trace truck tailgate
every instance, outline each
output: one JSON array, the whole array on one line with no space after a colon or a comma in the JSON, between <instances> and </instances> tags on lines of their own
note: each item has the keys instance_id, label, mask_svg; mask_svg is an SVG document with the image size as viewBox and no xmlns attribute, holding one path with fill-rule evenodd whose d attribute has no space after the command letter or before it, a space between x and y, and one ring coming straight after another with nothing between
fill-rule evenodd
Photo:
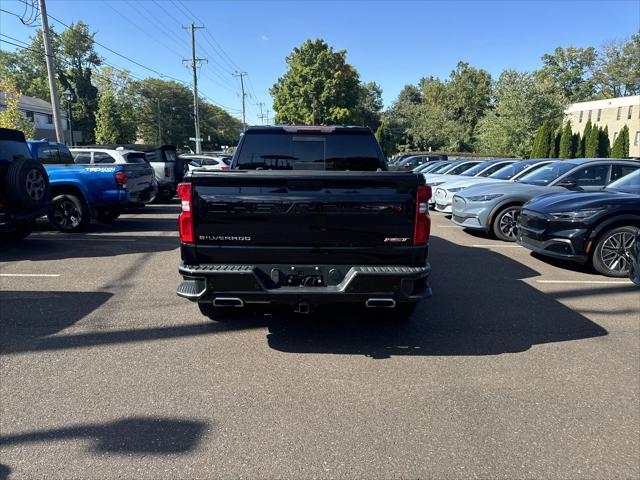
<instances>
[{"instance_id":1,"label":"truck tailgate","mask_svg":"<svg viewBox=\"0 0 640 480\"><path fill-rule=\"evenodd\" d=\"M126 186L127 190L132 194L137 194L151 187L153 180L153 168L147 164L127 163L120 165L127 174L128 180Z\"/></svg>"},{"instance_id":2,"label":"truck tailgate","mask_svg":"<svg viewBox=\"0 0 640 480\"><path fill-rule=\"evenodd\" d=\"M251 262L255 257L264 260L265 251L275 262L336 263L352 263L355 255L370 264L399 264L415 262L415 251L413 247L417 186L424 181L420 175L401 172L263 171L233 171L224 173L198 172L193 175L196 250L198 261Z\"/></svg>"}]
</instances>

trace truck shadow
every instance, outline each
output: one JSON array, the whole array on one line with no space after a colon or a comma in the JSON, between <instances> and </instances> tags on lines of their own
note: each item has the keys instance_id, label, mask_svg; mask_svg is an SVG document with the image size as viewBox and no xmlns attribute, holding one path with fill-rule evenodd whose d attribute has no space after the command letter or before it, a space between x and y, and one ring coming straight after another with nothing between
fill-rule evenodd
<instances>
[{"instance_id":1,"label":"truck shadow","mask_svg":"<svg viewBox=\"0 0 640 480\"><path fill-rule=\"evenodd\" d=\"M87 439L93 442L92 451L98 454L149 455L182 454L194 449L200 440L207 424L201 421L172 418L146 417L133 417L102 424L88 424L56 429L40 430L17 434L0 436L0 447L31 443L70 439Z\"/></svg>"},{"instance_id":2,"label":"truck shadow","mask_svg":"<svg viewBox=\"0 0 640 480\"><path fill-rule=\"evenodd\" d=\"M524 279L539 276L537 272L503 255L484 249L465 247L434 237L431 244L432 271L431 282L434 293L432 298L421 302L411 320L400 323L381 318L372 320L366 311L352 312L333 310L330 315L325 314L307 318L294 318L288 315L278 315L269 322L268 344L280 352L306 353L357 354L379 359L399 355L493 355L526 351L534 345L591 338L608 335L605 329L546 294L525 283ZM615 287L621 291L633 291L633 286ZM612 292L608 289L603 294Z\"/></svg>"}]
</instances>

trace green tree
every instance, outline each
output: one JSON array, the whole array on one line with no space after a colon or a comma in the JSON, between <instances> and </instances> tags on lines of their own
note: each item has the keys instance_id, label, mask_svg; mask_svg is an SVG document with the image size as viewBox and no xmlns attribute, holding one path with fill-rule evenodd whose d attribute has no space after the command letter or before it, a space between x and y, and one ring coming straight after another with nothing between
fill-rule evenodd
<instances>
[{"instance_id":1,"label":"green tree","mask_svg":"<svg viewBox=\"0 0 640 480\"><path fill-rule=\"evenodd\" d=\"M608 129L606 125L604 129L598 128L598 158L608 158L610 153L610 143Z\"/></svg>"},{"instance_id":2,"label":"green tree","mask_svg":"<svg viewBox=\"0 0 640 480\"><path fill-rule=\"evenodd\" d=\"M387 130L386 125L383 120L379 126L375 133L375 136L383 151L386 156L392 155L394 146L390 141L390 137Z\"/></svg>"},{"instance_id":3,"label":"green tree","mask_svg":"<svg viewBox=\"0 0 640 480\"><path fill-rule=\"evenodd\" d=\"M134 114L135 100L131 90L131 83L128 71L124 70L117 70L110 67L104 67L98 72L94 72L94 81L99 92L98 109L96 116L95 140L99 143L133 143L137 136L137 127Z\"/></svg>"},{"instance_id":4,"label":"green tree","mask_svg":"<svg viewBox=\"0 0 640 480\"><path fill-rule=\"evenodd\" d=\"M95 141L100 144L125 143L120 141L120 114L114 93L106 90L100 97L98 110L96 116Z\"/></svg>"},{"instance_id":5,"label":"green tree","mask_svg":"<svg viewBox=\"0 0 640 480\"><path fill-rule=\"evenodd\" d=\"M611 41L605 44L599 49L594 78L601 98L607 98L634 95L640 94L640 34L636 33L626 40Z\"/></svg>"},{"instance_id":6,"label":"green tree","mask_svg":"<svg viewBox=\"0 0 640 480\"><path fill-rule=\"evenodd\" d=\"M240 132L242 128L242 121L230 115L223 109L217 106L202 100L200 104L201 134L204 139L203 144L203 148L207 150L216 150L220 149L222 145L231 146L236 145L239 140Z\"/></svg>"},{"instance_id":7,"label":"green tree","mask_svg":"<svg viewBox=\"0 0 640 480\"><path fill-rule=\"evenodd\" d=\"M0 93L6 105L5 109L0 111L0 127L21 130L24 134L26 138L33 138L35 135L35 126L19 108L21 94L17 89L12 79L8 77L0 79Z\"/></svg>"},{"instance_id":8,"label":"green tree","mask_svg":"<svg viewBox=\"0 0 640 480\"><path fill-rule=\"evenodd\" d=\"M534 141L530 155L531 158L546 158L548 155L550 147L551 132L548 123L544 123L538 130Z\"/></svg>"},{"instance_id":9,"label":"green tree","mask_svg":"<svg viewBox=\"0 0 640 480\"><path fill-rule=\"evenodd\" d=\"M572 135L571 142L571 151L569 159L570 158L579 158L580 154L580 147L581 143L580 134L576 133Z\"/></svg>"},{"instance_id":10,"label":"green tree","mask_svg":"<svg viewBox=\"0 0 640 480\"><path fill-rule=\"evenodd\" d=\"M361 119L359 123L370 128L375 132L378 128L381 122L381 112L383 108L382 91L381 87L375 82L362 83L359 90L361 90L360 95L359 106Z\"/></svg>"},{"instance_id":11,"label":"green tree","mask_svg":"<svg viewBox=\"0 0 640 480\"><path fill-rule=\"evenodd\" d=\"M583 131L580 147L580 151L579 158L583 158L587 157L586 152L586 145L591 133L593 126L592 128L592 124L590 118L587 122Z\"/></svg>"},{"instance_id":12,"label":"green tree","mask_svg":"<svg viewBox=\"0 0 640 480\"><path fill-rule=\"evenodd\" d=\"M553 86L562 96L567 103L587 100L593 98L595 91L595 80L591 77L596 65L597 55L595 48L576 48L571 46L565 49L561 47L556 48L553 54L545 54L542 58L543 66L538 72L539 79Z\"/></svg>"},{"instance_id":13,"label":"green tree","mask_svg":"<svg viewBox=\"0 0 640 480\"><path fill-rule=\"evenodd\" d=\"M495 84L494 93L494 108L488 111L478 124L478 144L476 148L481 151L507 155L527 156L531 154L535 136L538 130L544 123L557 124L562 119L564 106L559 96L531 73L522 73L511 70L505 70ZM546 156L548 152L548 147L541 156Z\"/></svg>"},{"instance_id":14,"label":"green tree","mask_svg":"<svg viewBox=\"0 0 640 480\"><path fill-rule=\"evenodd\" d=\"M550 133L548 158L558 158L559 149L561 137L562 132L560 128L556 129L552 129Z\"/></svg>"},{"instance_id":15,"label":"green tree","mask_svg":"<svg viewBox=\"0 0 640 480\"><path fill-rule=\"evenodd\" d=\"M585 158L597 158L598 154L599 130L597 126L593 126L590 130L585 142Z\"/></svg>"},{"instance_id":16,"label":"green tree","mask_svg":"<svg viewBox=\"0 0 640 480\"><path fill-rule=\"evenodd\" d=\"M286 61L288 67L286 73L271 87L270 92L274 99L273 106L276 112L275 123L318 124L347 124L357 122L359 114L358 108L361 95L359 76L354 67L346 62L346 50L335 51L322 38L313 41L309 39L287 56Z\"/></svg>"},{"instance_id":17,"label":"green tree","mask_svg":"<svg viewBox=\"0 0 640 480\"><path fill-rule=\"evenodd\" d=\"M138 134L145 142L173 144L181 146L188 142L189 137L194 135L193 119L192 114L193 96L191 91L185 85L172 81L167 81L155 78L149 78L131 83L131 91L135 98L135 118L138 128Z\"/></svg>"},{"instance_id":18,"label":"green tree","mask_svg":"<svg viewBox=\"0 0 640 480\"><path fill-rule=\"evenodd\" d=\"M629 158L629 130L626 124L620 131L614 142L613 146L610 153L611 158Z\"/></svg>"},{"instance_id":19,"label":"green tree","mask_svg":"<svg viewBox=\"0 0 640 480\"><path fill-rule=\"evenodd\" d=\"M558 154L558 158L573 158L574 153L573 150L573 138L570 122L566 122L562 130L560 141Z\"/></svg>"}]
</instances>

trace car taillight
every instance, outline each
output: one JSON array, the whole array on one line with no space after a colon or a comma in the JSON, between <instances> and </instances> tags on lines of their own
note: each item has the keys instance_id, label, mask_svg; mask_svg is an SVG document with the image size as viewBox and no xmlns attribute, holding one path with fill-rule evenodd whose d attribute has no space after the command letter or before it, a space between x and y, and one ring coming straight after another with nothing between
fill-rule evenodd
<instances>
[{"instance_id":1,"label":"car taillight","mask_svg":"<svg viewBox=\"0 0 640 480\"><path fill-rule=\"evenodd\" d=\"M170 167L167 165L165 165L164 169L164 173L165 177L170 177L171 173Z\"/></svg>"},{"instance_id":2,"label":"car taillight","mask_svg":"<svg viewBox=\"0 0 640 480\"><path fill-rule=\"evenodd\" d=\"M192 214L192 183L179 183L177 189L178 195L181 200L181 213L179 217L179 229L180 241L183 243L195 243L194 226Z\"/></svg>"},{"instance_id":3,"label":"car taillight","mask_svg":"<svg viewBox=\"0 0 640 480\"><path fill-rule=\"evenodd\" d=\"M230 169L229 166L224 165L224 166L221 167L221 170L224 171L228 171Z\"/></svg>"},{"instance_id":4,"label":"car taillight","mask_svg":"<svg viewBox=\"0 0 640 480\"><path fill-rule=\"evenodd\" d=\"M432 194L431 187L422 185L418 187L416 202L416 211L415 226L413 242L414 246L426 245L428 243L430 235L430 217L429 213L428 202Z\"/></svg>"},{"instance_id":5,"label":"car taillight","mask_svg":"<svg viewBox=\"0 0 640 480\"><path fill-rule=\"evenodd\" d=\"M117 186L122 187L124 187L128 181L128 177L126 172L122 171L117 171L115 174L115 179Z\"/></svg>"}]
</instances>

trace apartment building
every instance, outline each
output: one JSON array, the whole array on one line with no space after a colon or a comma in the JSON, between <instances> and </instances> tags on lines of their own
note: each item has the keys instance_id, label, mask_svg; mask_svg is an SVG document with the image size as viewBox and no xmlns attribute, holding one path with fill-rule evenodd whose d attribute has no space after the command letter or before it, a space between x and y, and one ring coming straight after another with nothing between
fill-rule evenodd
<instances>
[{"instance_id":1,"label":"apartment building","mask_svg":"<svg viewBox=\"0 0 640 480\"><path fill-rule=\"evenodd\" d=\"M629 149L631 157L640 157L640 95L585 102L571 104L565 112L566 117L571 123L572 131L582 133L589 118L593 125L603 128L607 125L611 144L612 145L622 128L627 125L629 129L630 144Z\"/></svg>"}]
</instances>

